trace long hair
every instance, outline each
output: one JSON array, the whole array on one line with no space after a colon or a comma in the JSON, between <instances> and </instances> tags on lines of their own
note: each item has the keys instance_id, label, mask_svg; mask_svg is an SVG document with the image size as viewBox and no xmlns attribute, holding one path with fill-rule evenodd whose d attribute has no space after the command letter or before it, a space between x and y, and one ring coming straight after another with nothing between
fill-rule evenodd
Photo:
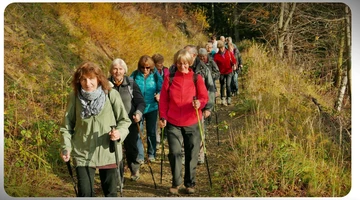
<instances>
[{"instance_id":1,"label":"long hair","mask_svg":"<svg viewBox=\"0 0 360 200\"><path fill-rule=\"evenodd\" d=\"M73 76L72 84L75 95L77 95L81 87L80 79L81 79L83 75L94 75L96 76L98 81L98 85L101 85L105 93L108 93L111 89L109 82L99 66L96 64L92 62L86 61L79 65L76 71Z\"/></svg>"}]
</instances>

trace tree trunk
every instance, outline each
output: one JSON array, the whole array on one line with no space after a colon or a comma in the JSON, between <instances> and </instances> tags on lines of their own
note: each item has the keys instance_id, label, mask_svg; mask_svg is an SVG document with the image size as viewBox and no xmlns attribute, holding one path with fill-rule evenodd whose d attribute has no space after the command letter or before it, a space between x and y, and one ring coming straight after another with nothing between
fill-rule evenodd
<instances>
[{"instance_id":1,"label":"tree trunk","mask_svg":"<svg viewBox=\"0 0 360 200\"><path fill-rule=\"evenodd\" d=\"M334 86L337 88L339 88L341 83L342 70L343 64L343 56L345 45L345 36L344 32L341 32L340 44L339 51L337 66L336 73L335 81Z\"/></svg>"},{"instance_id":2,"label":"tree trunk","mask_svg":"<svg viewBox=\"0 0 360 200\"><path fill-rule=\"evenodd\" d=\"M281 6L279 20L279 25L278 23L279 28L278 45L279 57L282 58L284 57L284 49L285 37L288 35L289 25L292 19L292 17L295 11L296 5L296 3L291 3L292 7L290 13L289 10L289 4L287 3L281 3ZM285 22L284 23L285 14L288 13L287 17Z\"/></svg>"},{"instance_id":3,"label":"tree trunk","mask_svg":"<svg viewBox=\"0 0 360 200\"><path fill-rule=\"evenodd\" d=\"M234 38L236 42L239 42L240 41L239 36L238 26L239 22L238 9L237 10L238 5L236 2L235 5L233 9L233 13L234 27L233 25L234 29L234 34L235 38Z\"/></svg>"},{"instance_id":4,"label":"tree trunk","mask_svg":"<svg viewBox=\"0 0 360 200\"><path fill-rule=\"evenodd\" d=\"M351 26L350 15L348 6L345 6L346 20L346 32L347 38L346 36L347 42L347 76L349 81L348 82L348 90L350 101L351 103L351 94L352 90L351 81L351 64L352 66L351 59Z\"/></svg>"},{"instance_id":5,"label":"tree trunk","mask_svg":"<svg viewBox=\"0 0 360 200\"><path fill-rule=\"evenodd\" d=\"M338 97L336 102L335 105L335 109L339 112L341 111L342 107L342 103L344 99L346 89L348 88L349 98L350 96L350 103L351 101L351 53L351 41L350 24L350 20L349 9L346 5L345 7L345 11L346 31L346 37L347 57L347 65L346 70L343 74L342 72L343 75L341 83L341 87L339 89Z\"/></svg>"},{"instance_id":6,"label":"tree trunk","mask_svg":"<svg viewBox=\"0 0 360 200\"><path fill-rule=\"evenodd\" d=\"M213 35L215 32L215 27L214 29L215 25L215 16L214 12L215 14L214 9L214 3L212 3L211 6L211 14L212 28L213 26L212 31Z\"/></svg>"},{"instance_id":7,"label":"tree trunk","mask_svg":"<svg viewBox=\"0 0 360 200\"><path fill-rule=\"evenodd\" d=\"M339 93L335 107L335 109L339 112L341 111L342 107L342 103L344 98L347 85L348 81L348 78L347 73L343 73L342 83L340 88Z\"/></svg>"},{"instance_id":8,"label":"tree trunk","mask_svg":"<svg viewBox=\"0 0 360 200\"><path fill-rule=\"evenodd\" d=\"M278 27L278 53L280 58L283 58L284 46L284 35L285 33L283 31L283 23L285 8L285 3L281 3L280 13Z\"/></svg>"}]
</instances>

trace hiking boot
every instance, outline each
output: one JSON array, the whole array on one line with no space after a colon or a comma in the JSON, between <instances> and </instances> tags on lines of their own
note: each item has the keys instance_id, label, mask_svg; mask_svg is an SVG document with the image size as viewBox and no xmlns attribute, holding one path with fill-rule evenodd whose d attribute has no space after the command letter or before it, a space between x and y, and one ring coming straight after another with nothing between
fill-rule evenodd
<instances>
[{"instance_id":1,"label":"hiking boot","mask_svg":"<svg viewBox=\"0 0 360 200\"><path fill-rule=\"evenodd\" d=\"M170 193L174 195L177 194L179 194L179 191L178 193L180 186L175 186L177 187L171 187L169 190Z\"/></svg>"},{"instance_id":2,"label":"hiking boot","mask_svg":"<svg viewBox=\"0 0 360 200\"><path fill-rule=\"evenodd\" d=\"M198 165L204 164L204 158L205 156L203 151L201 151L200 153L199 151L198 161Z\"/></svg>"},{"instance_id":3,"label":"hiking boot","mask_svg":"<svg viewBox=\"0 0 360 200\"><path fill-rule=\"evenodd\" d=\"M145 164L144 163L144 160L141 160L137 159L136 161L141 165Z\"/></svg>"},{"instance_id":4,"label":"hiking boot","mask_svg":"<svg viewBox=\"0 0 360 200\"><path fill-rule=\"evenodd\" d=\"M140 178L139 171L138 169L134 174L132 174L130 178L132 181L136 181Z\"/></svg>"},{"instance_id":5,"label":"hiking boot","mask_svg":"<svg viewBox=\"0 0 360 200\"><path fill-rule=\"evenodd\" d=\"M195 192L195 188L193 187L187 187L186 189L186 193L189 194L194 194Z\"/></svg>"},{"instance_id":6,"label":"hiking boot","mask_svg":"<svg viewBox=\"0 0 360 200\"><path fill-rule=\"evenodd\" d=\"M153 157L149 157L149 162L151 163L155 162L155 158Z\"/></svg>"},{"instance_id":7,"label":"hiking boot","mask_svg":"<svg viewBox=\"0 0 360 200\"><path fill-rule=\"evenodd\" d=\"M205 163L205 161L203 160L198 160L198 165L201 165Z\"/></svg>"},{"instance_id":8,"label":"hiking boot","mask_svg":"<svg viewBox=\"0 0 360 200\"><path fill-rule=\"evenodd\" d=\"M231 105L231 98L229 96L227 99L227 104L230 105Z\"/></svg>"},{"instance_id":9,"label":"hiking boot","mask_svg":"<svg viewBox=\"0 0 360 200\"><path fill-rule=\"evenodd\" d=\"M225 98L223 96L221 103L222 105L227 106L227 104Z\"/></svg>"}]
</instances>

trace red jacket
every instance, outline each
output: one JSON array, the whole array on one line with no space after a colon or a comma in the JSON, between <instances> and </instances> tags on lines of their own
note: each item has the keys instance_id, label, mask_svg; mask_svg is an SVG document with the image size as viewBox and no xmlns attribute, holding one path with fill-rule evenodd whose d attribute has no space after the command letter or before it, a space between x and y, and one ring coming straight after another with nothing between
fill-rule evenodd
<instances>
[{"instance_id":1,"label":"red jacket","mask_svg":"<svg viewBox=\"0 0 360 200\"><path fill-rule=\"evenodd\" d=\"M228 74L232 73L233 69L232 70L232 65L236 64L236 60L233 54L231 53L227 50L225 50L224 54L224 58L220 51L219 52L215 54L213 59L216 63L218 66L221 75L222 74ZM232 62L232 64L231 65L230 58Z\"/></svg>"},{"instance_id":2,"label":"red jacket","mask_svg":"<svg viewBox=\"0 0 360 200\"><path fill-rule=\"evenodd\" d=\"M196 81L197 85L195 88L193 77L193 71L189 68L189 73L185 74L178 71L176 71L171 84L169 88L169 76L165 76L161 91L159 106L160 118L164 118L167 122L172 124L176 126L190 126L198 123L197 115L192 103L193 101L193 97L197 95L197 98L200 102L200 107L198 111L200 119L202 118L202 114L201 109L203 109L208 101L208 92L205 86L204 81L199 73Z\"/></svg>"}]
</instances>

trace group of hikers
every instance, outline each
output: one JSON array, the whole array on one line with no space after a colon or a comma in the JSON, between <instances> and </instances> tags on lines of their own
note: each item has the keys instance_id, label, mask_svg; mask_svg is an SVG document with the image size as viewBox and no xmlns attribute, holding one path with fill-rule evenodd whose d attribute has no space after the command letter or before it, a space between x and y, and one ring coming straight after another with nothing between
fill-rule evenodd
<instances>
[{"instance_id":1,"label":"group of hikers","mask_svg":"<svg viewBox=\"0 0 360 200\"><path fill-rule=\"evenodd\" d=\"M145 162L149 164L155 161L157 153L157 146L165 140L163 136L165 132L169 150L168 158L172 175L172 184L169 190L171 194L178 194L181 185L185 186L186 193L191 194L195 192L196 165L204 163L204 148L203 121L210 119L217 95L216 81L220 80L220 92L221 104L226 105L231 104L231 96L238 94L238 86L237 75L242 67L240 52L232 42L231 37L226 38L222 36L217 41L214 35L204 48L188 45L176 52L173 58L173 64L169 67L164 67L164 58L160 53L152 56L144 55L139 58L137 69L130 74L126 63L120 58L114 59L109 68L110 77L107 77L97 63L87 61L78 66L73 76L72 83L73 90L69 96L63 123L60 129L62 142L61 157L68 165L71 157L75 167L77 182L76 195L80 197L94 197L94 178L96 169L98 169L103 193L105 197L117 197L117 186L123 187L124 174L123 161L123 144L124 146L126 163L131 173L130 180L137 181L140 177L140 165ZM185 165L184 179L182 177L182 165ZM146 153L144 146L146 141Z\"/></svg>"}]
</instances>

